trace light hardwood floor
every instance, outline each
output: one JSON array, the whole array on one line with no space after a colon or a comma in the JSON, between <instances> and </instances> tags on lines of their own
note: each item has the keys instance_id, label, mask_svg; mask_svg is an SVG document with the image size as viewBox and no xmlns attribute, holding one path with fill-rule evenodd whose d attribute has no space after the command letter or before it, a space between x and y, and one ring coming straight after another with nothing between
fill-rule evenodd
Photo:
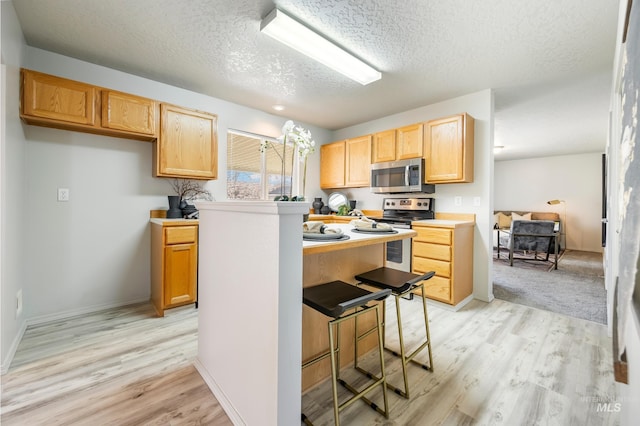
<instances>
[{"instance_id":1,"label":"light hardwood floor","mask_svg":"<svg viewBox=\"0 0 640 426\"><path fill-rule=\"evenodd\" d=\"M476 300L457 313L429 306L435 370L431 373L414 366L409 367L412 397L409 401L389 392L391 415L388 421L362 403L357 403L342 412L341 420L344 425L460 425L465 424L500 425L617 425L618 414L597 408L599 403L617 403L612 371L611 346L605 326L499 300L487 304ZM192 306L169 310L164 318L156 318L150 305L142 304L28 328L9 371L2 379L2 425L139 425L144 424L177 425L200 424L227 426L230 422L192 365L197 351L197 315ZM304 412L318 425L333 425L330 384L325 382L309 390L302 398ZM411 323L411 318L418 318L419 302L403 300L407 327L405 339L419 338L418 325ZM388 356L386 362L391 381L401 380L400 366L396 357ZM393 310L389 312L388 345L394 346Z\"/></svg>"}]
</instances>

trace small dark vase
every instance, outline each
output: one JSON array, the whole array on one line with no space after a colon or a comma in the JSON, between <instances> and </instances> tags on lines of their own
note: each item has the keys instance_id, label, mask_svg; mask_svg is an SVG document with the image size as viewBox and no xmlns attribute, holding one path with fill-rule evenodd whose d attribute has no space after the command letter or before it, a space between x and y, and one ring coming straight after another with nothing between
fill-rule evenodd
<instances>
[{"instance_id":1,"label":"small dark vase","mask_svg":"<svg viewBox=\"0 0 640 426\"><path fill-rule=\"evenodd\" d=\"M350 210L354 210L356 207L357 201L355 200L349 200Z\"/></svg>"},{"instance_id":2,"label":"small dark vase","mask_svg":"<svg viewBox=\"0 0 640 426\"><path fill-rule=\"evenodd\" d=\"M314 200L312 204L312 206L314 209L314 213L316 214L320 214L321 212L321 210L324 205L322 198L318 197L316 198L314 198Z\"/></svg>"},{"instance_id":3,"label":"small dark vase","mask_svg":"<svg viewBox=\"0 0 640 426\"><path fill-rule=\"evenodd\" d=\"M180 208L180 196L176 195L169 195L168 198L169 208L167 212L166 218L182 218L182 211Z\"/></svg>"},{"instance_id":4,"label":"small dark vase","mask_svg":"<svg viewBox=\"0 0 640 426\"><path fill-rule=\"evenodd\" d=\"M330 214L331 210L327 205L326 205L321 208L321 214L325 215Z\"/></svg>"}]
</instances>

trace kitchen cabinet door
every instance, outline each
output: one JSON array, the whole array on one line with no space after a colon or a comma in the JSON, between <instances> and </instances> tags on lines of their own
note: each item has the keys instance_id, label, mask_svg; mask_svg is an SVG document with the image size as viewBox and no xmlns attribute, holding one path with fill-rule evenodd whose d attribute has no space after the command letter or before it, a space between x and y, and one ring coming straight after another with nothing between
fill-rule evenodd
<instances>
[{"instance_id":1,"label":"kitchen cabinet door","mask_svg":"<svg viewBox=\"0 0 640 426\"><path fill-rule=\"evenodd\" d=\"M160 134L156 146L156 176L165 177L174 177L194 179L217 179L217 116L176 106L161 104L161 123Z\"/></svg>"},{"instance_id":2,"label":"kitchen cabinet door","mask_svg":"<svg viewBox=\"0 0 640 426\"><path fill-rule=\"evenodd\" d=\"M429 121L425 127L425 183L450 183L473 182L474 176L474 119L466 113Z\"/></svg>"},{"instance_id":3,"label":"kitchen cabinet door","mask_svg":"<svg viewBox=\"0 0 640 426\"><path fill-rule=\"evenodd\" d=\"M157 105L154 100L148 99L133 95L109 90L102 90L102 127L145 135L155 137L156 132L157 114Z\"/></svg>"},{"instance_id":4,"label":"kitchen cabinet door","mask_svg":"<svg viewBox=\"0 0 640 426\"><path fill-rule=\"evenodd\" d=\"M165 276L164 303L165 307L172 307L195 302L196 298L197 268L197 247L195 243L185 244L170 245L165 247L165 268L164 272Z\"/></svg>"},{"instance_id":5,"label":"kitchen cabinet door","mask_svg":"<svg viewBox=\"0 0 640 426\"><path fill-rule=\"evenodd\" d=\"M21 113L22 117L27 123L44 125L48 124L52 127L61 127L75 125L96 126L96 90L95 86L24 69L21 71L22 77L22 106ZM54 126L57 122L61 126Z\"/></svg>"},{"instance_id":6,"label":"kitchen cabinet door","mask_svg":"<svg viewBox=\"0 0 640 426\"><path fill-rule=\"evenodd\" d=\"M320 185L322 189L341 188L345 186L345 168L346 140L323 145L320 148L321 161L320 168Z\"/></svg>"},{"instance_id":7,"label":"kitchen cabinet door","mask_svg":"<svg viewBox=\"0 0 640 426\"><path fill-rule=\"evenodd\" d=\"M423 156L423 123L397 128L397 152L396 159L398 160L414 158L418 158Z\"/></svg>"},{"instance_id":8,"label":"kitchen cabinet door","mask_svg":"<svg viewBox=\"0 0 640 426\"><path fill-rule=\"evenodd\" d=\"M371 153L371 135L346 140L346 156L345 158L346 170L345 187L365 187L370 185Z\"/></svg>"},{"instance_id":9,"label":"kitchen cabinet door","mask_svg":"<svg viewBox=\"0 0 640 426\"><path fill-rule=\"evenodd\" d=\"M372 142L372 162L375 163L392 161L396 160L396 129L391 129L374 134Z\"/></svg>"}]
</instances>

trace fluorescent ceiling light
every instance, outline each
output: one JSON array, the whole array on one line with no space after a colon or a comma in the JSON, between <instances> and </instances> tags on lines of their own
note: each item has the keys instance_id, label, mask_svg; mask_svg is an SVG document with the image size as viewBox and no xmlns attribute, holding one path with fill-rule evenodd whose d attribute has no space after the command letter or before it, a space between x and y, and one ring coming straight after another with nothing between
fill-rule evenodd
<instances>
[{"instance_id":1,"label":"fluorescent ceiling light","mask_svg":"<svg viewBox=\"0 0 640 426\"><path fill-rule=\"evenodd\" d=\"M261 31L286 45L306 55L356 81L363 85L368 84L381 78L381 73L321 36L296 20L276 8L269 13L261 22Z\"/></svg>"}]
</instances>

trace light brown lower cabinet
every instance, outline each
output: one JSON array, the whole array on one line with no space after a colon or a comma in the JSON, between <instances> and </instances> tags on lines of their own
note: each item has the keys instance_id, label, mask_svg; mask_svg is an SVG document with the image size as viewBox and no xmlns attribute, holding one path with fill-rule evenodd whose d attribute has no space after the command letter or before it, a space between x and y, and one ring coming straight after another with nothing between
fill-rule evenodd
<instances>
[{"instance_id":1,"label":"light brown lower cabinet","mask_svg":"<svg viewBox=\"0 0 640 426\"><path fill-rule=\"evenodd\" d=\"M151 301L158 315L164 317L164 310L183 305L197 302L197 274L198 252L198 220L166 220L158 219L151 222Z\"/></svg>"},{"instance_id":2,"label":"light brown lower cabinet","mask_svg":"<svg viewBox=\"0 0 640 426\"><path fill-rule=\"evenodd\" d=\"M449 221L435 225L413 224L412 229L419 234L413 238L412 247L412 272L421 274L431 271L435 271L435 276L425 282L425 294L428 298L452 305L455 305L473 293L473 246L474 222L458 222Z\"/></svg>"}]
</instances>

